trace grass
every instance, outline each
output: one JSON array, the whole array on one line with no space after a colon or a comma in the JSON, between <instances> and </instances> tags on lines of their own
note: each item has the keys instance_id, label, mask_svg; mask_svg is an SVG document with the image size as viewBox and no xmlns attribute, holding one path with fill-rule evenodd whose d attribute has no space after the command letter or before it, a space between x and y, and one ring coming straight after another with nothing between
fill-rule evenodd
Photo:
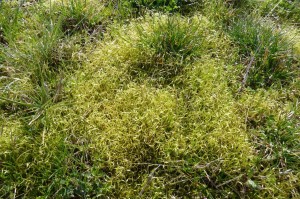
<instances>
[{"instance_id":1,"label":"grass","mask_svg":"<svg viewBox=\"0 0 300 199\"><path fill-rule=\"evenodd\" d=\"M126 6L131 9L135 12L140 14L145 12L145 9L156 10L167 12L174 12L179 11L183 13L186 13L190 10L192 10L191 6L199 6L204 2L201 0L188 0L184 1L180 0L127 0L122 2L120 2L120 7L125 6L126 8Z\"/></svg>"},{"instance_id":2,"label":"grass","mask_svg":"<svg viewBox=\"0 0 300 199\"><path fill-rule=\"evenodd\" d=\"M91 2L77 0L73 0L71 1L63 2L65 5L57 7L57 12L61 12L63 17L62 16L61 22L62 30L65 34L70 35L71 35L77 32L84 31L88 33L89 34L95 34L96 32L101 33L105 27L103 20L104 16L98 13L103 11L104 6L100 6L95 3L95 1L89 1ZM54 8L55 10L55 5Z\"/></svg>"},{"instance_id":3,"label":"grass","mask_svg":"<svg viewBox=\"0 0 300 199\"><path fill-rule=\"evenodd\" d=\"M11 4L1 3L0 6L1 12L0 19L1 23L0 30L0 44L5 45L9 43L10 42L14 41L14 40L17 36L17 34L20 28L20 23L18 23L18 20L21 18L23 13L22 12L18 7L14 7L12 2Z\"/></svg>"},{"instance_id":4,"label":"grass","mask_svg":"<svg viewBox=\"0 0 300 199\"><path fill-rule=\"evenodd\" d=\"M203 25L199 19L186 20L186 19L179 17L168 16L163 20L155 19L145 26L139 25L136 26L137 32L137 41L132 45L136 45L136 50L140 53L136 64L138 69L145 71L150 76L167 79L181 73L187 60L191 60L200 55L201 49L204 44L201 33L204 29L199 26Z\"/></svg>"},{"instance_id":5,"label":"grass","mask_svg":"<svg viewBox=\"0 0 300 199\"><path fill-rule=\"evenodd\" d=\"M272 178L278 182L278 187L283 187L279 189L287 190L285 197L297 197L296 193L298 188L297 181L295 178L299 174L294 170L298 165L298 160L299 143L297 138L298 134L298 126L293 122L297 122L292 114L299 111L297 100L280 101L276 100L279 96L284 97L287 93L274 90L267 91L261 90L254 94L249 94L253 97L246 99L252 101L251 106L261 107L253 111L247 102L243 100L247 98L242 99L241 104L247 108L244 109L247 120L247 125L253 141L257 155L257 164L261 166L261 172L264 173L271 168L274 170L270 174L270 179ZM282 197L279 190L273 190L273 197ZM266 181L272 188L271 182ZM278 110L285 110L279 114Z\"/></svg>"},{"instance_id":6,"label":"grass","mask_svg":"<svg viewBox=\"0 0 300 199\"><path fill-rule=\"evenodd\" d=\"M298 27L299 25L300 18L299 11L299 5L300 5L298 1L290 1L284 0L280 1L276 0L270 0L272 1L268 1L262 4L262 10L264 14L269 13L271 10L272 12L271 17L276 20L280 22L283 22L297 25Z\"/></svg>"},{"instance_id":7,"label":"grass","mask_svg":"<svg viewBox=\"0 0 300 199\"><path fill-rule=\"evenodd\" d=\"M295 70L293 70L293 50L290 44L294 41L285 39L281 30L277 29L273 25L266 22L258 21L252 18L237 21L232 27L229 33L235 42L239 45L241 58L249 61L250 57L254 57L254 62L249 75L249 86L253 88L265 87L269 87L279 82L282 85L287 84L293 77Z\"/></svg>"},{"instance_id":8,"label":"grass","mask_svg":"<svg viewBox=\"0 0 300 199\"><path fill-rule=\"evenodd\" d=\"M240 4L236 1L203 1L187 2L187 7L182 7L181 1L124 1L117 5L110 1L95 1L72 0L66 1L37 2L21 6L15 2L2 2L0 16L0 50L0 198L299 198L299 122L300 112L299 105L300 87L298 71L299 67L299 28L284 20L279 22L264 14L264 6L251 1ZM253 55L254 61L243 89L239 92L247 66Z\"/></svg>"}]
</instances>

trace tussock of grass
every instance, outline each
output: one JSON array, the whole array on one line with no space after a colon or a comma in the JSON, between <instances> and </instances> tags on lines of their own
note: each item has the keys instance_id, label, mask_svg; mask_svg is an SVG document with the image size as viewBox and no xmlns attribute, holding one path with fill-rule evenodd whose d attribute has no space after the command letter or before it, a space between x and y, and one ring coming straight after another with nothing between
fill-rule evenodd
<instances>
[{"instance_id":1,"label":"tussock of grass","mask_svg":"<svg viewBox=\"0 0 300 199\"><path fill-rule=\"evenodd\" d=\"M69 1L63 1L61 5L57 1L54 5L52 9L54 9L62 15L61 19L61 23L62 31L67 35L72 35L77 32L85 32L89 34L94 34L99 33L100 36L104 29L104 23L107 21L104 21L105 17L102 13L104 10L104 5L99 4L97 1L90 1L74 0Z\"/></svg>"},{"instance_id":2,"label":"tussock of grass","mask_svg":"<svg viewBox=\"0 0 300 199\"><path fill-rule=\"evenodd\" d=\"M119 8L124 11L127 10L127 12L131 12L131 14L138 15L145 14L147 10L153 10L172 13L178 11L185 14L189 13L192 10L196 10L196 8L201 7L201 4L205 3L201 0L183 0L185 1L177 0L130 0L126 0L124 1L115 3L115 6L121 7Z\"/></svg>"},{"instance_id":3,"label":"tussock of grass","mask_svg":"<svg viewBox=\"0 0 300 199\"><path fill-rule=\"evenodd\" d=\"M20 20L23 15L23 14L22 10L18 7L14 6L16 4L13 2L11 3L1 3L0 6L0 12L1 10L0 19L0 44L2 45L6 45L9 43L13 42L17 36L20 29L21 23L20 25Z\"/></svg>"},{"instance_id":4,"label":"tussock of grass","mask_svg":"<svg viewBox=\"0 0 300 199\"><path fill-rule=\"evenodd\" d=\"M272 10L271 16L269 16L278 21L287 23L294 24L299 26L300 18L300 4L298 1L294 1L280 0L282 1L276 0L268 0L270 1L263 2L260 6L263 12L263 14L269 14Z\"/></svg>"},{"instance_id":5,"label":"tussock of grass","mask_svg":"<svg viewBox=\"0 0 300 199\"><path fill-rule=\"evenodd\" d=\"M254 64L252 64L249 76L248 84L251 88L268 87L274 84L279 83L283 85L287 84L293 77L295 70L293 69L292 58L292 48L289 42L282 35L283 33L272 25L251 19L244 20L240 20L234 24L230 32L230 34L235 42L239 45L241 59L246 59L249 63L253 55L254 59Z\"/></svg>"},{"instance_id":6,"label":"tussock of grass","mask_svg":"<svg viewBox=\"0 0 300 199\"><path fill-rule=\"evenodd\" d=\"M171 77L181 72L186 59L194 59L192 58L198 55L199 56L202 45L204 45L202 34L204 27L201 27L201 22L195 20L188 21L179 17L167 17L163 20L151 21L147 24L149 27L138 26L138 41L133 45L137 45L137 49L140 53L139 67L148 72L150 75L164 77Z\"/></svg>"},{"instance_id":7,"label":"tussock of grass","mask_svg":"<svg viewBox=\"0 0 300 199\"><path fill-rule=\"evenodd\" d=\"M211 54L212 57L223 56L225 59L229 55L235 54L234 50L231 50L228 43L229 39L225 37L217 31L214 30L215 24L211 22L205 17L200 15L190 18L174 16L159 15L151 18L148 16L144 21L138 20L127 27L126 26L124 31L128 31L131 33L126 35L118 33L114 33L125 40L125 42L120 39L121 45L126 45L128 49L125 53L121 52L124 57L123 62L130 62L129 69L133 78L140 79L140 77L145 77L159 84L169 84L176 81L176 76L180 76L185 69L185 67L196 60L200 59L203 54ZM216 43L217 40L221 42Z\"/></svg>"},{"instance_id":8,"label":"tussock of grass","mask_svg":"<svg viewBox=\"0 0 300 199\"><path fill-rule=\"evenodd\" d=\"M92 39L101 38L95 36L96 32L96 26L86 32L79 32L80 24L75 24L67 30L64 29L63 24L70 16L75 17L75 13L83 13L78 22L86 22L83 24L92 24L96 25L96 22L101 15L95 9L101 10L103 6L95 7L95 2L84 3L84 1L72 1L65 4L62 2L49 5L39 4L26 7L19 7L13 4L11 5L17 13L22 13L23 18L19 17L15 19L12 26L7 26L7 32L15 32L14 26L18 25L20 33L7 45L1 47L1 56L3 59L4 78L0 81L5 87L3 97L12 99L16 102L32 105L32 107L39 107L38 110L51 102L57 101L61 92L63 73L72 71L77 68L84 56L82 56L84 50L84 46ZM14 85L25 81L27 82L19 88ZM14 71L12 74L5 72L7 69ZM17 104L9 100L7 104ZM84 25L83 30L86 30L86 25ZM3 6L9 5L3 2ZM60 17L55 14L61 13ZM72 35L67 32L72 31ZM6 107L11 106L12 105L5 105ZM96 13L98 18L96 19Z\"/></svg>"}]
</instances>

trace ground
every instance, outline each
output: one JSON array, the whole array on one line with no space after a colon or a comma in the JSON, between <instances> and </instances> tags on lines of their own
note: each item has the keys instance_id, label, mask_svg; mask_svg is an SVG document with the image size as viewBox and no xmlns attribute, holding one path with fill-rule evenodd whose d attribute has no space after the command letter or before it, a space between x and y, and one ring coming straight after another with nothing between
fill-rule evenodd
<instances>
[{"instance_id":1,"label":"ground","mask_svg":"<svg viewBox=\"0 0 300 199\"><path fill-rule=\"evenodd\" d=\"M153 0L95 1L74 0L58 1L9 1L0 3L0 198L300 198L300 134L300 75L299 71L300 47L300 6L297 1L275 0L212 1L200 0L178 1Z\"/></svg>"}]
</instances>

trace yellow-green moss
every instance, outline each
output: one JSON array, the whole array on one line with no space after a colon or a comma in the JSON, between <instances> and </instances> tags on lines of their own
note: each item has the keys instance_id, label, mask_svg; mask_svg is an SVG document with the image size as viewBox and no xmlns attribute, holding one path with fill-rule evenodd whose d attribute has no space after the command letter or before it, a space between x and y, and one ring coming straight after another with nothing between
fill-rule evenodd
<instances>
[{"instance_id":1,"label":"yellow-green moss","mask_svg":"<svg viewBox=\"0 0 300 199\"><path fill-rule=\"evenodd\" d=\"M203 61L195 61L193 65L188 66L181 76L175 77L183 79L180 87L168 85L158 88L151 78L140 77L139 81L133 82L130 70L131 64L135 62L135 46L125 40L120 40L112 42L104 42L89 56L89 60L75 76L69 79L68 91L72 97L72 106L63 115L59 109L49 113L58 128L61 124L64 130L74 133L79 139L88 140L87 146L90 150L94 165L98 164L106 171L106 175L110 176L108 182L112 188L114 197L131 197L140 193L147 182L146 177L153 168L152 164L162 166L157 172L157 179L145 194L150 194L152 188L158 197L165 193L169 195L181 195L183 190L176 190L176 186L182 185L191 191L188 195L193 196L199 190L205 187L204 181L206 169L201 169L202 165L208 165L212 162L214 166L206 168L208 173L214 178L216 184L221 184L232 178L238 177L234 184L241 180L240 172L249 169L253 158L252 148L248 141L243 120L239 115L226 82L223 62L219 60L212 60L207 56L203 56ZM183 183L178 182L168 183L171 179L180 177L180 173L187 169L190 174L200 173L202 178L183 176L187 182ZM224 177L217 177L221 172ZM190 181L197 183L192 185ZM215 170L217 164L219 169Z\"/></svg>"}]
</instances>

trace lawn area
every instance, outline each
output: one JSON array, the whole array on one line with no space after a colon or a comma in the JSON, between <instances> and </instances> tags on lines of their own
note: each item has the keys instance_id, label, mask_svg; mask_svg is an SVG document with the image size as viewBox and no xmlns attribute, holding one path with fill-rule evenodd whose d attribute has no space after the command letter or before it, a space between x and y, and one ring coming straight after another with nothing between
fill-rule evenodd
<instances>
[{"instance_id":1,"label":"lawn area","mask_svg":"<svg viewBox=\"0 0 300 199\"><path fill-rule=\"evenodd\" d=\"M0 198L168 198L172 199L187 198L212 199L219 198L272 199L300 198L300 2L283 0L82 0L14 0L0 2Z\"/></svg>"}]
</instances>

